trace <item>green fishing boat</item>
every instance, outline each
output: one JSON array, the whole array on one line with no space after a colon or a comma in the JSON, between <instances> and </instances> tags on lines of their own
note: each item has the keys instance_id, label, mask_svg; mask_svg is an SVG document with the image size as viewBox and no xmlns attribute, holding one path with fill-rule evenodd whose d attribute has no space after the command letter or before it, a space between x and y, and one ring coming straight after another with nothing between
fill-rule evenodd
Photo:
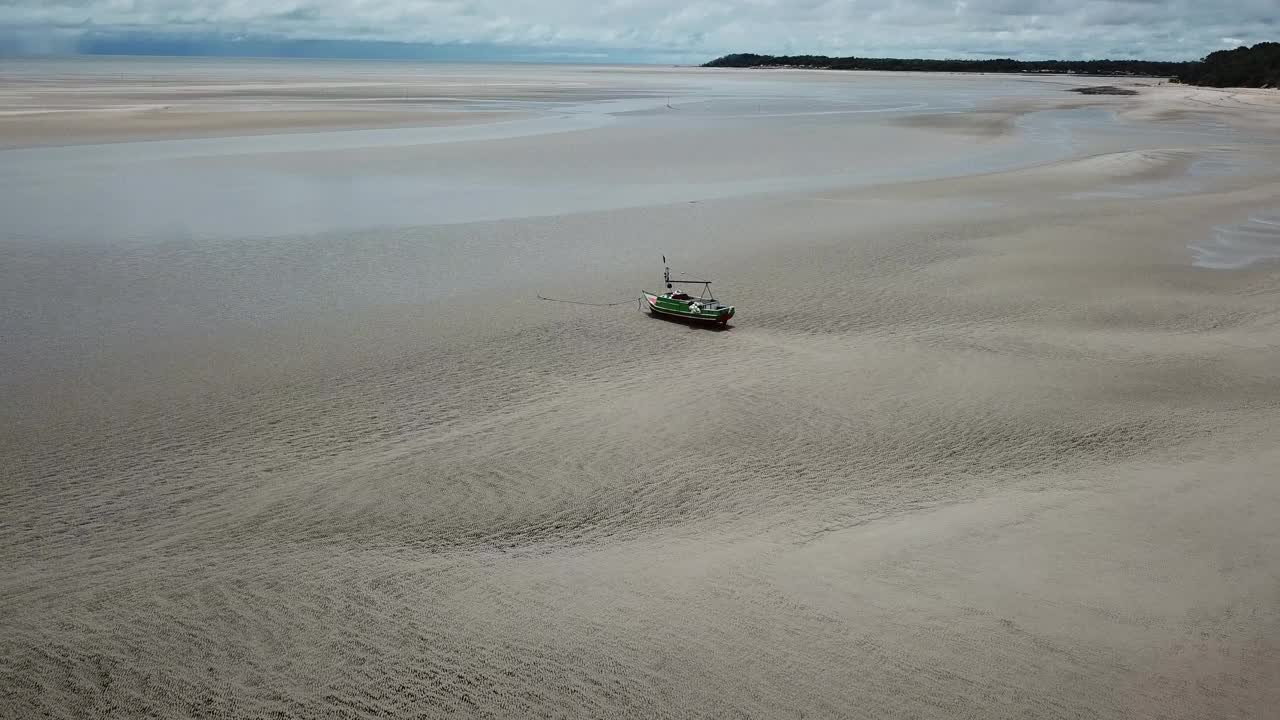
<instances>
[{"instance_id":1,"label":"green fishing boat","mask_svg":"<svg viewBox=\"0 0 1280 720\"><path fill-rule=\"evenodd\" d=\"M672 280L670 268L666 267L664 273L664 282L668 292L657 294L642 290L641 306L646 304L653 315L704 323L724 325L735 315L735 306L723 304L712 295L710 280ZM702 286L699 295L695 296L674 287L677 285L687 285Z\"/></svg>"}]
</instances>

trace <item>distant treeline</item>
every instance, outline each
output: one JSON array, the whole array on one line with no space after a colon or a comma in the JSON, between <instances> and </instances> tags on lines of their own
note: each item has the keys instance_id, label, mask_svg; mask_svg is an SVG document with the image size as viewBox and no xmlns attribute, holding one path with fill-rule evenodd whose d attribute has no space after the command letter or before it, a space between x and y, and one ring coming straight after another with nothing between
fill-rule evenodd
<instances>
[{"instance_id":1,"label":"distant treeline","mask_svg":"<svg viewBox=\"0 0 1280 720\"><path fill-rule=\"evenodd\" d=\"M1280 42L1263 42L1249 48L1243 47L1211 53L1202 60L1177 73L1178 81L1189 84L1217 87L1261 87L1280 88Z\"/></svg>"},{"instance_id":2,"label":"distant treeline","mask_svg":"<svg viewBox=\"0 0 1280 720\"><path fill-rule=\"evenodd\" d=\"M949 60L846 57L838 58L816 55L777 56L743 53L727 55L707 63L703 67L786 67L846 70L994 73L1072 73L1089 75L1171 77L1178 75L1198 63L1129 60L1049 61L1021 61L1010 59L970 60L955 59Z\"/></svg>"}]
</instances>

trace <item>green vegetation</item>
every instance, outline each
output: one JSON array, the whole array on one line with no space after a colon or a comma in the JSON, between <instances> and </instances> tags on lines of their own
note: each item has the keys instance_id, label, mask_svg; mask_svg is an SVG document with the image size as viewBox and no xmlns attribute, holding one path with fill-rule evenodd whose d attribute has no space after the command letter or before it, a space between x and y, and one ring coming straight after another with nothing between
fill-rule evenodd
<instances>
[{"instance_id":1,"label":"green vegetation","mask_svg":"<svg viewBox=\"0 0 1280 720\"><path fill-rule=\"evenodd\" d=\"M1171 77L1187 70L1199 63L1125 60L1051 61L1019 61L1011 59L973 60L945 60L847 57L839 58L812 55L778 56L743 53L727 55L707 63L703 67L788 67L845 70L1005 73L1069 73L1093 75Z\"/></svg>"},{"instance_id":2,"label":"green vegetation","mask_svg":"<svg viewBox=\"0 0 1280 720\"><path fill-rule=\"evenodd\" d=\"M706 63L703 67L731 67L735 68L774 67L845 70L997 73L1069 73L1086 75L1170 77L1187 84L1220 87L1259 87L1280 88L1280 42L1265 42L1252 46L1214 52L1198 62L1141 61L1137 60L1021 61L1010 59L993 59L989 60L869 58L850 57L836 58L818 55L800 55L778 56L749 53L729 54Z\"/></svg>"},{"instance_id":3,"label":"green vegetation","mask_svg":"<svg viewBox=\"0 0 1280 720\"><path fill-rule=\"evenodd\" d=\"M1133 89L1111 86L1087 86L1083 87L1071 88L1067 91L1085 95L1110 95L1129 96L1136 95L1139 93Z\"/></svg>"},{"instance_id":4,"label":"green vegetation","mask_svg":"<svg viewBox=\"0 0 1280 720\"><path fill-rule=\"evenodd\" d=\"M1177 74L1178 81L1188 84L1216 87L1261 87L1280 88L1280 42L1263 42L1250 48L1242 47L1212 53L1199 62L1184 69Z\"/></svg>"}]
</instances>

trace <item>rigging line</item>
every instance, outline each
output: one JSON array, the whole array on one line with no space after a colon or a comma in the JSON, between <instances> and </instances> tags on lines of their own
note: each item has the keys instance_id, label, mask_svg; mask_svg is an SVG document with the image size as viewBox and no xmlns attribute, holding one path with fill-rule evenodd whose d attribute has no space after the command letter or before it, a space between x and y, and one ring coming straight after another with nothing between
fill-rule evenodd
<instances>
[{"instance_id":1,"label":"rigging line","mask_svg":"<svg viewBox=\"0 0 1280 720\"><path fill-rule=\"evenodd\" d=\"M545 301L564 303L597 307L609 307L621 305L632 302L632 299L630 298L616 302L604 303L596 303L572 300L552 298L537 294L538 299Z\"/></svg>"}]
</instances>

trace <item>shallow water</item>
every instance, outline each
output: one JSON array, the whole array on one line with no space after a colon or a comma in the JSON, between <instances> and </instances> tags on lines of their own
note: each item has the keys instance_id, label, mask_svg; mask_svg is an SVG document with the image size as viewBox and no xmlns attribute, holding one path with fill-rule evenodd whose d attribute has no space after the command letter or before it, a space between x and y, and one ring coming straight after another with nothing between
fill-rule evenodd
<instances>
[{"instance_id":1,"label":"shallow water","mask_svg":"<svg viewBox=\"0 0 1280 720\"><path fill-rule=\"evenodd\" d=\"M432 87L471 92L483 102L457 104L486 110L495 102L529 117L470 126L360 130L0 150L0 214L6 219L3 237L5 310L0 312L0 332L23 342L6 344L4 376L32 366L34 347L92 347L281 322L293 315L421 302L521 285L561 282L557 275L612 262L636 263L656 252L702 242L696 237L620 241L616 233L535 232L520 222L496 229L498 221L731 198L755 194L872 185L1008 169L1065 156L1076 128L1105 127L1106 116L1089 111L1041 112L1023 120L1021 134L1004 140L979 142L899 128L892 121L910 112L955 112L974 106L989 91L1031 99L1057 91L1037 83L970 81L960 88L942 79L859 78L856 84L815 77L564 68L437 66L414 68L392 64L392 81L421 71ZM206 64L157 64L180 81L208 81ZM251 63L230 66L247 75L237 88L268 80L268 72ZM303 62L294 70L299 88L319 80L315 69ZM131 87L139 65L125 62L121 83ZM356 84L351 102L374 90ZM360 64L348 82L367 82Z\"/></svg>"},{"instance_id":2,"label":"shallow water","mask_svg":"<svg viewBox=\"0 0 1280 720\"><path fill-rule=\"evenodd\" d=\"M600 68L114 61L0 66L5 76L85 75L159 103L149 74L234 85L235 103L354 102L421 101L528 113L503 124L46 148L0 152L0 445L6 482L0 484L0 717L760 717L903 718L1260 716L1280 704L1274 592L1280 558L1276 285L1267 273L1204 272L1186 263L1186 250L1212 223L1232 224L1277 181L1272 146L1211 123L1129 123L1101 109L1068 107L969 124L970 110L1066 95L1056 80ZM709 275L739 314L729 331L709 332L648 317L634 309L542 303L534 293L605 303L628 299L660 280L664 253L675 271ZM1178 192L1103 198L1086 193L1177 182ZM1255 165L1214 162L1226 144L1263 159Z\"/></svg>"},{"instance_id":3,"label":"shallow water","mask_svg":"<svg viewBox=\"0 0 1280 720\"><path fill-rule=\"evenodd\" d=\"M1280 213L1258 213L1250 216L1243 222L1215 227L1209 239L1190 244L1195 266L1213 269L1241 269L1258 263L1280 259Z\"/></svg>"},{"instance_id":4,"label":"shallow water","mask_svg":"<svg viewBox=\"0 0 1280 720\"><path fill-rule=\"evenodd\" d=\"M655 73L633 90L644 97L621 100L609 98L609 81L631 82L636 73L603 74L576 74L603 97L590 103L507 100L506 108L531 113L533 117L471 126L348 131L8 150L0 153L0 207L12 235L59 240L166 241L176 236L256 238L295 233L488 220L649 205L771 191L913 180L1007 169L1068 156L1075 131L1107 127L1105 115L1093 110L1039 112L1021 121L1019 136L995 148L986 143L944 144L887 125L894 117L915 113L957 112L972 106L990 86L972 82L959 91L945 79L904 81L872 77L849 83L799 81L777 76L763 80ZM1038 84L1009 82L998 88L1015 99L1041 97L1056 90ZM506 142L550 133L546 152L511 153ZM445 83L474 81L472 69L435 68ZM550 87L556 80L533 77Z\"/></svg>"}]
</instances>

